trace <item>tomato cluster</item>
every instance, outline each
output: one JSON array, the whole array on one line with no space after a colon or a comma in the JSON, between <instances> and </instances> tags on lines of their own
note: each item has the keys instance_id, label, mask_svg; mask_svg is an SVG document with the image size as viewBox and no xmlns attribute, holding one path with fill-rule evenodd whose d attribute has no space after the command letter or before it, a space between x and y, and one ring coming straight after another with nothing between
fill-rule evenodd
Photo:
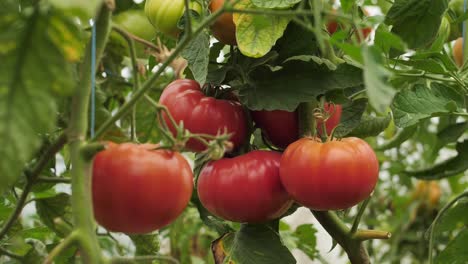
<instances>
[{"instance_id":1,"label":"tomato cluster","mask_svg":"<svg viewBox=\"0 0 468 264\"><path fill-rule=\"evenodd\" d=\"M375 154L366 142L358 138L346 138L324 142L311 138L299 138L297 112L273 111L252 111L253 120L273 144L285 149L284 153L274 151L256 150L233 157L227 157L206 163L198 176L197 193L202 205L214 215L231 221L240 222L260 223L281 217L290 207L294 201L313 210L336 210L349 208L368 197L373 190L377 181L379 165ZM93 165L92 191L95 217L98 223L110 230L128 233L145 233L164 227L181 214L191 198L193 186L192 170L183 156L177 152L159 149L157 145L124 143L119 145L110 143L106 149L96 155ZM212 138L226 132L235 152L249 137L246 113L234 95L225 100L208 96L196 81L183 79L170 83L161 94L160 102L165 108L161 124L172 132L176 139L182 127L192 135ZM342 110L341 105L325 104L324 110L330 116L325 124L328 133L339 124ZM184 141L189 151L206 153L208 139L204 141L192 139Z\"/></svg>"}]
</instances>

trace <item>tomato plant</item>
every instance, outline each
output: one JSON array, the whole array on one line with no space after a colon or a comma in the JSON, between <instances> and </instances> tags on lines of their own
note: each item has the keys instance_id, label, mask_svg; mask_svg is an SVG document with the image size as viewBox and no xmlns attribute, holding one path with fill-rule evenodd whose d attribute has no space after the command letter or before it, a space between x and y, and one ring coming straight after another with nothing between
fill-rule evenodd
<instances>
[{"instance_id":1,"label":"tomato plant","mask_svg":"<svg viewBox=\"0 0 468 264\"><path fill-rule=\"evenodd\" d=\"M233 158L227 158L209 163L203 168L199 176L197 189L200 200L207 209L214 214L224 219L237 222L251 222L255 223L262 222L278 218L288 210L291 204L291 200L281 183L279 175L279 166L281 154L269 151L253 151L246 154Z\"/></svg>"},{"instance_id":2,"label":"tomato plant","mask_svg":"<svg viewBox=\"0 0 468 264\"><path fill-rule=\"evenodd\" d=\"M265 110L261 111L252 111L252 117L255 122L262 130L265 134L267 138L272 144L281 148L285 148L290 144L299 138L299 126L298 113L278 110L268 111ZM342 105L334 105L326 103L324 106L325 113L330 115L325 123L327 134L331 134L332 130L339 124L342 110ZM318 131L321 132L322 128L322 121L318 121Z\"/></svg>"},{"instance_id":3,"label":"tomato plant","mask_svg":"<svg viewBox=\"0 0 468 264\"><path fill-rule=\"evenodd\" d=\"M468 257L462 249L468 242L466 223L468 159L468 67L462 65L468 56L461 39L466 20L462 0L442 1L374 1L238 0L205 0L25 1L3 0L0 5L0 142L0 263L99 263L168 262L190 264L353 263L467 263ZM331 238L336 245L330 252L324 239Z\"/></svg>"},{"instance_id":4,"label":"tomato plant","mask_svg":"<svg viewBox=\"0 0 468 264\"><path fill-rule=\"evenodd\" d=\"M304 138L293 143L286 149L281 160L280 172L281 180L289 194L299 203L314 210L339 210L346 209L357 204L368 197L374 189L378 179L379 164L376 155L370 146L364 141L358 138L347 138L321 143L314 139Z\"/></svg>"},{"instance_id":5,"label":"tomato plant","mask_svg":"<svg viewBox=\"0 0 468 264\"><path fill-rule=\"evenodd\" d=\"M173 221L180 215L187 205L191 197L193 186L193 176L191 168L183 156L179 153L165 150L154 150L158 146L149 144L145 145L137 145L129 143L119 144L110 144L107 149L97 154L93 163L92 188L92 194L94 214L97 222L109 230L117 232L132 233L147 233L161 228Z\"/></svg>"},{"instance_id":6,"label":"tomato plant","mask_svg":"<svg viewBox=\"0 0 468 264\"><path fill-rule=\"evenodd\" d=\"M193 133L207 134L215 136L219 134L226 133L231 134L230 140L234 145L234 147L239 147L244 141L246 136L247 126L244 112L241 106L238 102L213 98L204 95L198 83L192 80L177 80L168 85L162 94L160 101L167 109L177 123L183 122L184 127ZM206 147L203 143L195 139L191 139L187 144L188 148L195 151L203 151ZM164 115L165 121L175 135L176 131L168 116Z\"/></svg>"}]
</instances>

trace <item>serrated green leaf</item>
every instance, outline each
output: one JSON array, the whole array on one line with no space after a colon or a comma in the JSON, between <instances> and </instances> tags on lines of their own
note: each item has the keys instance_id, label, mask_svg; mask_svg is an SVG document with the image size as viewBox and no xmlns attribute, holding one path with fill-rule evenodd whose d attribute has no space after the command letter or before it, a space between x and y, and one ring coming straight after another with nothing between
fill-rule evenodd
<instances>
[{"instance_id":1,"label":"serrated green leaf","mask_svg":"<svg viewBox=\"0 0 468 264\"><path fill-rule=\"evenodd\" d=\"M413 136L417 130L418 125L412 125L414 126L406 127L404 128L400 131L391 139L382 145L378 147L377 148L376 150L382 151L394 148L399 146L404 142Z\"/></svg>"},{"instance_id":2,"label":"serrated green leaf","mask_svg":"<svg viewBox=\"0 0 468 264\"><path fill-rule=\"evenodd\" d=\"M296 237L298 239L297 243L298 249L299 249L305 253L311 260L314 260L319 254L319 252L317 248L317 240L316 236L317 230L310 224L303 224L298 226L292 235Z\"/></svg>"},{"instance_id":3,"label":"serrated green leaf","mask_svg":"<svg viewBox=\"0 0 468 264\"><path fill-rule=\"evenodd\" d=\"M268 53L276 42L283 34L288 24L291 19L287 17L271 16L257 14L235 13L233 15L233 19L236 26L236 35L238 47L243 54L249 57L258 58L263 56ZM252 2L252 0L240 0L236 6L236 8L243 9L247 9L255 7Z\"/></svg>"},{"instance_id":4,"label":"serrated green leaf","mask_svg":"<svg viewBox=\"0 0 468 264\"><path fill-rule=\"evenodd\" d=\"M382 66L382 56L379 50L374 47L363 46L362 51L365 66L364 69L364 78L366 89L370 104L379 112L385 112L390 105L395 94L394 88L389 85L388 78L390 77L390 73L387 69Z\"/></svg>"},{"instance_id":5,"label":"serrated green leaf","mask_svg":"<svg viewBox=\"0 0 468 264\"><path fill-rule=\"evenodd\" d=\"M210 50L210 37L208 33L204 32L199 34L196 38L192 40L191 44L186 47L183 51L181 55L188 61L188 65L193 74L196 81L202 85L205 83L207 77L208 71L209 60Z\"/></svg>"},{"instance_id":6,"label":"serrated green leaf","mask_svg":"<svg viewBox=\"0 0 468 264\"><path fill-rule=\"evenodd\" d=\"M405 171L404 174L413 177L426 180L433 180L445 178L456 175L460 173L464 173L468 168L468 162L466 162L468 159L468 140L466 140L457 144L456 149L458 153L455 157L448 159L431 167L419 170L411 171Z\"/></svg>"},{"instance_id":7,"label":"serrated green leaf","mask_svg":"<svg viewBox=\"0 0 468 264\"><path fill-rule=\"evenodd\" d=\"M57 225L55 221L57 217L66 223L71 223L72 214L71 210L70 199L70 195L63 193L61 193L56 196L49 198L40 199L36 200L36 207L37 213L44 224L59 235L63 237L63 236L67 235L65 230L59 225Z\"/></svg>"},{"instance_id":8,"label":"serrated green leaf","mask_svg":"<svg viewBox=\"0 0 468 264\"><path fill-rule=\"evenodd\" d=\"M359 68L346 64L342 64L334 71L329 70L327 66L323 65L318 65L314 62L306 62L298 60L294 60L284 64L282 69L275 71L263 67L251 73L250 77L252 81L249 86L241 87L239 93L240 100L250 109L255 110L286 110L291 112L295 110L301 102L306 102L314 99L319 95L324 94L328 91L358 86L362 84L362 72Z\"/></svg>"},{"instance_id":9,"label":"serrated green leaf","mask_svg":"<svg viewBox=\"0 0 468 264\"><path fill-rule=\"evenodd\" d=\"M283 61L290 57L302 55L313 55L318 53L318 48L314 33L310 31L303 28L295 23L289 23L285 31L283 36L279 39L273 49L278 52L279 56L279 61Z\"/></svg>"},{"instance_id":10,"label":"serrated green leaf","mask_svg":"<svg viewBox=\"0 0 468 264\"><path fill-rule=\"evenodd\" d=\"M228 263L239 264L269 264L273 263L292 264L296 262L293 256L280 240L279 234L270 227L266 225L255 225L243 224L238 232L232 233L234 232L228 233L213 242L212 247L214 258L216 264Z\"/></svg>"},{"instance_id":11,"label":"serrated green leaf","mask_svg":"<svg viewBox=\"0 0 468 264\"><path fill-rule=\"evenodd\" d=\"M421 84L417 84L413 88L401 90L395 97L392 107L393 115L394 113L395 124L400 127L407 127L416 124L421 120L429 118L433 116L448 114L452 111L446 107L450 102L454 102L447 92L448 91L441 91L445 89L451 89L448 87L444 88L443 86L434 84L429 88Z\"/></svg>"},{"instance_id":12,"label":"serrated green leaf","mask_svg":"<svg viewBox=\"0 0 468 264\"><path fill-rule=\"evenodd\" d=\"M371 137L375 137L386 129L390 123L391 119L391 118L390 114L384 117L373 117L368 115L364 115L361 120L358 126L351 131L348 135L349 136L353 136L362 138Z\"/></svg>"},{"instance_id":13,"label":"serrated green leaf","mask_svg":"<svg viewBox=\"0 0 468 264\"><path fill-rule=\"evenodd\" d=\"M456 142L468 129L468 122L462 122L460 123L451 124L436 134L439 140L439 144L444 145L445 145L452 142Z\"/></svg>"},{"instance_id":14,"label":"serrated green leaf","mask_svg":"<svg viewBox=\"0 0 468 264\"><path fill-rule=\"evenodd\" d=\"M82 51L78 27L62 15L52 11L47 12L37 8L34 12L25 12L21 14L16 14L14 9L9 15L0 17L0 59L1 63L0 74L0 144L4 146L0 151L2 158L0 162L0 193L19 177L24 166L38 148L41 141L39 135L51 131L55 122L56 108L54 96L58 94L69 94L75 86L75 71L73 63L80 59Z\"/></svg>"},{"instance_id":15,"label":"serrated green leaf","mask_svg":"<svg viewBox=\"0 0 468 264\"><path fill-rule=\"evenodd\" d=\"M362 98L353 101L347 104L343 105L342 116L341 114L340 124L335 130L334 135L337 137L343 137L347 135L357 127L359 126L362 116L365 111L367 107L367 99Z\"/></svg>"},{"instance_id":16,"label":"serrated green leaf","mask_svg":"<svg viewBox=\"0 0 468 264\"><path fill-rule=\"evenodd\" d=\"M468 261L468 251L466 250L466 246L468 243L468 228L464 228L453 240L451 240L444 250L435 258L435 263L439 264L444 264L448 263L453 264L466 264Z\"/></svg>"},{"instance_id":17,"label":"serrated green leaf","mask_svg":"<svg viewBox=\"0 0 468 264\"><path fill-rule=\"evenodd\" d=\"M261 0L252 0L252 3L256 6L262 8L267 8L271 9L276 8L287 8L291 7L300 2L302 1L300 0L271 0L267 1Z\"/></svg>"},{"instance_id":18,"label":"serrated green leaf","mask_svg":"<svg viewBox=\"0 0 468 264\"><path fill-rule=\"evenodd\" d=\"M402 52L406 50L407 49L406 45L402 39L397 35L394 34L383 24L376 29L374 44L381 49L384 53L389 54L392 49L395 50Z\"/></svg>"},{"instance_id":19,"label":"serrated green leaf","mask_svg":"<svg viewBox=\"0 0 468 264\"><path fill-rule=\"evenodd\" d=\"M410 48L420 48L430 44L436 37L444 13L448 7L448 0L426 0L422 1L418 0L396 0L388 12L386 18L386 24L393 25L392 32L398 35L407 43Z\"/></svg>"}]
</instances>

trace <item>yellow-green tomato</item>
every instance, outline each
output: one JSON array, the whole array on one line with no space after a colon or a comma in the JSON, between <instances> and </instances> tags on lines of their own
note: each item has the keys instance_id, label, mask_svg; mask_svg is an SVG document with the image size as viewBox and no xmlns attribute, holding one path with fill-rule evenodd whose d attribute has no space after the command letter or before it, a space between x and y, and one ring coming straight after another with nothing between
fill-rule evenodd
<instances>
[{"instance_id":1,"label":"yellow-green tomato","mask_svg":"<svg viewBox=\"0 0 468 264\"><path fill-rule=\"evenodd\" d=\"M177 37L180 32L180 30L177 26L179 19L184 15L185 7L185 0L147 0L145 4L145 13L152 25L159 31L165 34L170 36ZM190 0L190 9L192 9L199 13L201 12L201 6L198 2Z\"/></svg>"},{"instance_id":2,"label":"yellow-green tomato","mask_svg":"<svg viewBox=\"0 0 468 264\"><path fill-rule=\"evenodd\" d=\"M115 23L134 35L146 40L151 40L155 36L155 32L148 20L145 16L144 12L140 10L129 10L118 14L112 19Z\"/></svg>"}]
</instances>

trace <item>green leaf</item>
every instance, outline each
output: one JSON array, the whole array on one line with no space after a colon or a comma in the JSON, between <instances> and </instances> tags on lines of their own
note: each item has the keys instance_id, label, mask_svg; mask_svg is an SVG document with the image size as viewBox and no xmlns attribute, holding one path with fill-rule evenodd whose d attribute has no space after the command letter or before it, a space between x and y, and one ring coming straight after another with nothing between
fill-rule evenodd
<instances>
[{"instance_id":1,"label":"green leaf","mask_svg":"<svg viewBox=\"0 0 468 264\"><path fill-rule=\"evenodd\" d=\"M56 219L58 218L62 219L65 223L71 223L72 214L71 210L70 199L70 195L63 193L61 193L54 197L41 199L36 200L36 207L37 213L44 224L59 235L63 237L67 234L63 227L56 223Z\"/></svg>"},{"instance_id":2,"label":"green leaf","mask_svg":"<svg viewBox=\"0 0 468 264\"><path fill-rule=\"evenodd\" d=\"M130 235L130 237L136 247L136 251L135 255L138 256L150 255L154 255L158 254L159 250L159 240L157 232L152 234L132 235Z\"/></svg>"},{"instance_id":3,"label":"green leaf","mask_svg":"<svg viewBox=\"0 0 468 264\"><path fill-rule=\"evenodd\" d=\"M362 49L362 52L365 66L364 69L364 78L366 89L370 104L379 112L385 112L388 106L390 105L395 94L396 93L393 87L389 86L388 78L391 76L387 69L383 67L383 62L382 56L380 52L377 48L364 46Z\"/></svg>"},{"instance_id":4,"label":"green leaf","mask_svg":"<svg viewBox=\"0 0 468 264\"><path fill-rule=\"evenodd\" d=\"M360 98L344 105L343 104L342 116L341 114L340 124L335 130L334 135L337 137L343 137L347 135L357 127L359 126L362 116L365 111L367 107L367 99L364 98Z\"/></svg>"},{"instance_id":5,"label":"green leaf","mask_svg":"<svg viewBox=\"0 0 468 264\"><path fill-rule=\"evenodd\" d=\"M265 67L260 68L250 74L251 81L249 85L240 87L239 96L242 103L252 110L286 110L291 112L295 110L301 102L307 102L313 100L319 95L324 94L328 91L358 86L362 84L362 72L359 68L346 64L342 64L338 66L337 70L333 71L324 65L318 65L314 62L306 62L299 60L294 60L284 64L282 69L274 71Z\"/></svg>"},{"instance_id":6,"label":"green leaf","mask_svg":"<svg viewBox=\"0 0 468 264\"><path fill-rule=\"evenodd\" d=\"M460 173L464 173L468 168L468 162L466 162L468 159L468 140L466 140L457 144L456 148L458 155L445 161L434 165L434 166L420 170L410 171L405 171L404 173L409 176L421 179L428 180L433 180L440 179L456 175Z\"/></svg>"},{"instance_id":7,"label":"green leaf","mask_svg":"<svg viewBox=\"0 0 468 264\"><path fill-rule=\"evenodd\" d=\"M468 261L468 251L466 250L466 246L468 243L468 228L464 228L453 240L451 240L444 250L435 258L435 263L446 264L446 263L455 264L466 264Z\"/></svg>"},{"instance_id":8,"label":"green leaf","mask_svg":"<svg viewBox=\"0 0 468 264\"><path fill-rule=\"evenodd\" d=\"M443 232L450 231L450 232L468 225L468 199L464 198L466 199L461 199L452 207L442 215L440 219L438 224L435 229L435 235L439 234Z\"/></svg>"},{"instance_id":9,"label":"green leaf","mask_svg":"<svg viewBox=\"0 0 468 264\"><path fill-rule=\"evenodd\" d=\"M393 5L386 15L386 24L393 25L392 32L398 35L407 43L410 48L420 48L429 45L435 38L439 30L443 14L448 9L448 0L395 0Z\"/></svg>"},{"instance_id":10,"label":"green leaf","mask_svg":"<svg viewBox=\"0 0 468 264\"><path fill-rule=\"evenodd\" d=\"M73 16L77 16L84 20L90 19L94 17L102 1L98 0L89 0L85 1L79 0L65 0L67 1L59 0L48 0L53 6L69 15Z\"/></svg>"},{"instance_id":11,"label":"green leaf","mask_svg":"<svg viewBox=\"0 0 468 264\"><path fill-rule=\"evenodd\" d=\"M76 25L66 18L50 10L48 12L38 9L33 12L25 12L19 15L13 10L6 16L0 16L0 59L0 143L3 147L0 151L1 158L0 163L0 192L13 183L16 178L20 176L23 168L38 148L41 141L39 135L50 132L55 122L56 108L54 97L61 94L65 95L70 93L75 86L75 69L73 63L80 59L82 53L81 36Z\"/></svg>"},{"instance_id":12,"label":"green leaf","mask_svg":"<svg viewBox=\"0 0 468 264\"><path fill-rule=\"evenodd\" d=\"M267 225L255 225L243 224L238 232L234 232L228 233L213 242L212 247L214 258L216 264L226 263L239 264L262 264L281 263L283 264L296 263L294 258L287 248L283 245L277 232Z\"/></svg>"},{"instance_id":13,"label":"green leaf","mask_svg":"<svg viewBox=\"0 0 468 264\"><path fill-rule=\"evenodd\" d=\"M395 50L403 52L407 49L406 45L401 38L397 35L396 35L389 31L388 27L383 24L381 24L376 30L374 43L378 48L384 52L384 53L389 54L392 49Z\"/></svg>"},{"instance_id":14,"label":"green leaf","mask_svg":"<svg viewBox=\"0 0 468 264\"><path fill-rule=\"evenodd\" d=\"M279 56L279 61L283 61L291 57L301 55L315 55L319 51L317 44L314 32L307 30L300 26L295 23L289 23L285 31L283 36L279 39L273 49L278 52Z\"/></svg>"},{"instance_id":15,"label":"green leaf","mask_svg":"<svg viewBox=\"0 0 468 264\"><path fill-rule=\"evenodd\" d=\"M439 144L444 145L445 145L452 142L456 142L468 129L468 122L462 122L460 123L451 124L436 134L439 140Z\"/></svg>"},{"instance_id":16,"label":"green leaf","mask_svg":"<svg viewBox=\"0 0 468 264\"><path fill-rule=\"evenodd\" d=\"M184 49L182 53L182 57L188 61L188 65L193 74L196 81L202 85L205 83L207 77L208 71L209 60L210 50L210 37L208 33L204 32L199 34L196 38L192 40L191 44Z\"/></svg>"},{"instance_id":17,"label":"green leaf","mask_svg":"<svg viewBox=\"0 0 468 264\"><path fill-rule=\"evenodd\" d=\"M381 151L382 151L394 148L399 146L404 142L413 136L417 130L418 125L412 125L414 126L406 127L404 128L400 131L391 139L382 145L375 149Z\"/></svg>"},{"instance_id":18,"label":"green leaf","mask_svg":"<svg viewBox=\"0 0 468 264\"><path fill-rule=\"evenodd\" d=\"M391 119L391 118L390 114L384 117L373 117L368 115L364 115L361 120L358 126L351 131L348 135L349 136L353 136L363 138L370 137L374 137L378 135L386 129L390 123Z\"/></svg>"},{"instance_id":19,"label":"green leaf","mask_svg":"<svg viewBox=\"0 0 468 264\"><path fill-rule=\"evenodd\" d=\"M298 226L292 235L297 238L297 248L304 252L311 260L313 260L319 255L319 251L317 249L317 242L316 235L317 231L313 226L312 224L303 224Z\"/></svg>"},{"instance_id":20,"label":"green leaf","mask_svg":"<svg viewBox=\"0 0 468 264\"><path fill-rule=\"evenodd\" d=\"M267 8L271 9L276 8L287 8L291 7L300 2L302 1L300 0L271 0L267 1L261 0L252 0L252 3L256 6L260 8Z\"/></svg>"},{"instance_id":21,"label":"green leaf","mask_svg":"<svg viewBox=\"0 0 468 264\"><path fill-rule=\"evenodd\" d=\"M271 16L255 14L237 13L233 13L233 19L236 26L236 34L238 46L241 52L248 57L258 58L263 56L268 53L276 42L283 34L290 20L290 18L278 16ZM255 7L252 2L252 0L240 0L236 7L240 9L249 9Z\"/></svg>"},{"instance_id":22,"label":"green leaf","mask_svg":"<svg viewBox=\"0 0 468 264\"><path fill-rule=\"evenodd\" d=\"M449 93L450 88L433 83L430 88L420 84L415 85L412 89L404 89L397 94L392 105L392 109L396 125L400 127L407 127L416 124L421 120L432 117L450 113L454 110L452 106L456 108L457 104L451 97L453 97Z\"/></svg>"}]
</instances>

